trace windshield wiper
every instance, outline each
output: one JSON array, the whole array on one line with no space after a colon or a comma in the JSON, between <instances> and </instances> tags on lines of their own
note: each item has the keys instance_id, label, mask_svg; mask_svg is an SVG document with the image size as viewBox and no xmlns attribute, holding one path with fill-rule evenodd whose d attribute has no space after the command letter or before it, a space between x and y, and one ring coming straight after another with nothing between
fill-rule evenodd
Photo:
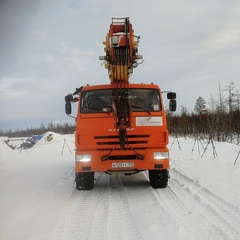
<instances>
[{"instance_id":1,"label":"windshield wiper","mask_svg":"<svg viewBox=\"0 0 240 240\"><path fill-rule=\"evenodd\" d=\"M139 106L133 105L130 106L134 108L140 109L146 112L150 115L151 115L151 112L148 110Z\"/></svg>"}]
</instances>

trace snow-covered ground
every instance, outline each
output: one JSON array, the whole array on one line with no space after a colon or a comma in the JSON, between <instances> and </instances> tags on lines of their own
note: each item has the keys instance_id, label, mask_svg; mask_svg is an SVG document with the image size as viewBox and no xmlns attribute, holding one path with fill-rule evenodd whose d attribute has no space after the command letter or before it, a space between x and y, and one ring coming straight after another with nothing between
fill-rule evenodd
<instances>
[{"instance_id":1,"label":"snow-covered ground","mask_svg":"<svg viewBox=\"0 0 240 240\"><path fill-rule=\"evenodd\" d=\"M165 239L177 240L230 239L235 240L240 239L240 155L234 164L240 150L240 146L234 144L203 141L187 138L171 138L169 146L171 150L171 165L169 185L166 189L152 189L148 182L148 177L146 172L130 176L118 175L95 174L96 181L94 189L89 191L76 191L74 180L74 140L73 135L61 135L53 133L46 133L40 141L33 147L27 150L11 149L0 137L0 240L26 240L67 239L71 240L82 239Z\"/></svg>"}]
</instances>

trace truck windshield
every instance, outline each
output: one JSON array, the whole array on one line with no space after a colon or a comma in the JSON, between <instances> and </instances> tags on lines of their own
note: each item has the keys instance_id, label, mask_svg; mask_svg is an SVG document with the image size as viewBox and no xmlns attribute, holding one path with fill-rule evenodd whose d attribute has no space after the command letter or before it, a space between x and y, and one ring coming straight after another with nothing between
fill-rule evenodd
<instances>
[{"instance_id":1,"label":"truck windshield","mask_svg":"<svg viewBox=\"0 0 240 240\"><path fill-rule=\"evenodd\" d=\"M99 90L83 91L81 95L81 107L80 109L81 113L93 113L104 112L108 113L113 112L112 106L113 104L114 94L113 89L103 89ZM162 109L160 101L159 91L156 89L149 89L135 88L133 89L128 89L124 94L128 98L132 113L133 112L148 112L159 111Z\"/></svg>"}]
</instances>

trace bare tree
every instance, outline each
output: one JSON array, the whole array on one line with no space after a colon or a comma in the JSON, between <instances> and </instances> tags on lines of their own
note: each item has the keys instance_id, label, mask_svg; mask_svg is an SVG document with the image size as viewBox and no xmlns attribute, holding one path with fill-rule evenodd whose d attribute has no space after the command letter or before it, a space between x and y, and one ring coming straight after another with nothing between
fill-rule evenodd
<instances>
[{"instance_id":1,"label":"bare tree","mask_svg":"<svg viewBox=\"0 0 240 240\"><path fill-rule=\"evenodd\" d=\"M210 108L209 111L210 109L210 113L214 113L215 112L217 107L216 106L217 104L215 99L214 98L213 94L211 94L210 97L210 99L208 103Z\"/></svg>"},{"instance_id":2,"label":"bare tree","mask_svg":"<svg viewBox=\"0 0 240 240\"><path fill-rule=\"evenodd\" d=\"M221 112L222 113L226 112L226 104L225 106L226 100L224 96L223 91L219 82L218 87L218 98L216 104L217 102L217 112Z\"/></svg>"},{"instance_id":3,"label":"bare tree","mask_svg":"<svg viewBox=\"0 0 240 240\"><path fill-rule=\"evenodd\" d=\"M232 112L234 108L234 104L236 101L236 96L238 96L234 93L235 85L234 87L234 82L230 82L228 86L227 85L225 91L229 92L228 93L227 101L228 107L230 113Z\"/></svg>"},{"instance_id":4,"label":"bare tree","mask_svg":"<svg viewBox=\"0 0 240 240\"><path fill-rule=\"evenodd\" d=\"M238 89L236 92L236 100L234 108L235 110L240 111L240 95Z\"/></svg>"}]
</instances>

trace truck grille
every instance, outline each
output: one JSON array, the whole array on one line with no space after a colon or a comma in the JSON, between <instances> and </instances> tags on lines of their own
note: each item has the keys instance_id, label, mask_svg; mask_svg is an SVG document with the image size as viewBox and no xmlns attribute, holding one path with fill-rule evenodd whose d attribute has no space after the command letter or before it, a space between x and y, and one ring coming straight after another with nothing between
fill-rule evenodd
<instances>
[{"instance_id":1,"label":"truck grille","mask_svg":"<svg viewBox=\"0 0 240 240\"><path fill-rule=\"evenodd\" d=\"M95 136L94 139L98 147L98 150L102 150L111 149L116 146L115 150L116 149L120 149L119 144L119 136L117 135L111 135L107 136ZM142 135L128 135L127 137L126 144L126 148L143 149L145 149L147 146L149 138L150 135L145 134L147 135L140 134Z\"/></svg>"}]
</instances>

